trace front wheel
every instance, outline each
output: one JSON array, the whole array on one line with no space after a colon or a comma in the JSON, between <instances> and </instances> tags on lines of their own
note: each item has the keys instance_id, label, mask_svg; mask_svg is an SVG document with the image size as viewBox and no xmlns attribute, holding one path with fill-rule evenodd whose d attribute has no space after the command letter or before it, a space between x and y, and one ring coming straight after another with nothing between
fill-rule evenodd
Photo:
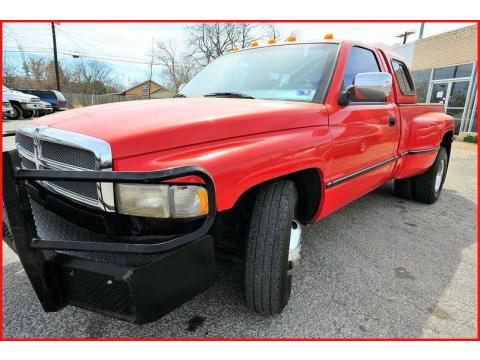
<instances>
[{"instance_id":1,"label":"front wheel","mask_svg":"<svg viewBox=\"0 0 480 360\"><path fill-rule=\"evenodd\" d=\"M264 185L258 192L252 213L247 242L245 265L245 291L248 307L256 312L266 314L273 314L280 313L286 305L290 296L293 270L298 263L300 255L301 225L296 218L298 199L297 189L292 181L286 180L277 180Z\"/></svg>"},{"instance_id":2,"label":"front wheel","mask_svg":"<svg viewBox=\"0 0 480 360\"><path fill-rule=\"evenodd\" d=\"M23 110L22 109L19 105L15 104L11 104L12 108L11 114L6 117L11 120L17 120L21 118L23 114Z\"/></svg>"},{"instance_id":3,"label":"front wheel","mask_svg":"<svg viewBox=\"0 0 480 360\"><path fill-rule=\"evenodd\" d=\"M26 119L30 119L35 116L35 111L33 110L24 110L23 113L23 118Z\"/></svg>"}]
</instances>

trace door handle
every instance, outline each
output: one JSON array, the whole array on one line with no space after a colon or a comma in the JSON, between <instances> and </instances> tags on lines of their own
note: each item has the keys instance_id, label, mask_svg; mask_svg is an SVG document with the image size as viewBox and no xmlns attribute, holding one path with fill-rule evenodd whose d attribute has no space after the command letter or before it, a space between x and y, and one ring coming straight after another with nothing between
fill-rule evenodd
<instances>
[{"instance_id":1,"label":"door handle","mask_svg":"<svg viewBox=\"0 0 480 360\"><path fill-rule=\"evenodd\" d=\"M395 117L390 117L389 120L389 125L390 127L394 127L396 122L396 121Z\"/></svg>"}]
</instances>

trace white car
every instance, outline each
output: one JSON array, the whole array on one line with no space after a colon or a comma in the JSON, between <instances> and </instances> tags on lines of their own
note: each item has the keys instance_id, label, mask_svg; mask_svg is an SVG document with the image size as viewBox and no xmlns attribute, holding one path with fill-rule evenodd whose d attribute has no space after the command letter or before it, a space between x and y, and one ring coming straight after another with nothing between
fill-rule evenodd
<instances>
[{"instance_id":1,"label":"white car","mask_svg":"<svg viewBox=\"0 0 480 360\"><path fill-rule=\"evenodd\" d=\"M40 101L43 107L41 109L36 112L35 116L42 116L47 115L53 113L53 108L51 104L47 102L43 101Z\"/></svg>"},{"instance_id":2,"label":"white car","mask_svg":"<svg viewBox=\"0 0 480 360\"><path fill-rule=\"evenodd\" d=\"M8 100L10 103L12 108L11 113L8 117L9 119L16 120L22 118L28 119L34 116L35 111L43 108L39 97L12 90L3 85L2 90L2 100Z\"/></svg>"},{"instance_id":3,"label":"white car","mask_svg":"<svg viewBox=\"0 0 480 360\"><path fill-rule=\"evenodd\" d=\"M8 117L12 115L12 107L9 101L7 100L3 100L2 103L2 115L3 117L7 116Z\"/></svg>"}]
</instances>

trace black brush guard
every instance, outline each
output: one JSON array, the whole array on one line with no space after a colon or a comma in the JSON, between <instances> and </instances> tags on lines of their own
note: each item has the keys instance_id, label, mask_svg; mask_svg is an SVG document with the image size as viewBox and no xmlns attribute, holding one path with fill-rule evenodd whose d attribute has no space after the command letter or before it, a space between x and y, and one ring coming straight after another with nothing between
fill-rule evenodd
<instances>
[{"instance_id":1,"label":"black brush guard","mask_svg":"<svg viewBox=\"0 0 480 360\"><path fill-rule=\"evenodd\" d=\"M138 324L154 321L206 289L214 282L215 268L213 239L208 233L214 222L216 214L214 182L205 170L197 167L184 167L152 172L112 172L90 171L26 170L21 168L17 150L3 152L3 204L13 241L9 245L16 251L43 308L47 312L57 311L69 304L74 305L123 320ZM196 231L168 240L160 239L152 244L152 237L148 236L149 244L142 244L142 236L135 236L135 244L124 240L105 242L69 240L48 240L38 236L27 187L28 181L81 181L154 184L190 175L197 176L202 179L208 192L209 212L201 226ZM150 260L141 264L122 265L76 256L77 252L96 254L114 254L118 256L144 256Z\"/></svg>"}]
</instances>

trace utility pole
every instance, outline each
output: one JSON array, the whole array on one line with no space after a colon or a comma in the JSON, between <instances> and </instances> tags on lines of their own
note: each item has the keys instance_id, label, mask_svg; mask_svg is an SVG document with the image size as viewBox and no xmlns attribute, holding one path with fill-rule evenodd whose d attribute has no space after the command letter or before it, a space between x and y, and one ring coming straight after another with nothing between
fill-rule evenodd
<instances>
[{"instance_id":1,"label":"utility pole","mask_svg":"<svg viewBox=\"0 0 480 360\"><path fill-rule=\"evenodd\" d=\"M421 22L419 34L418 40L419 38L419 40L423 38L423 37L425 22Z\"/></svg>"},{"instance_id":2,"label":"utility pole","mask_svg":"<svg viewBox=\"0 0 480 360\"><path fill-rule=\"evenodd\" d=\"M150 69L149 86L149 99L151 99L151 87L153 71L153 61L154 53L153 55L154 47L154 40L152 36L152 41L151 56Z\"/></svg>"},{"instance_id":3,"label":"utility pole","mask_svg":"<svg viewBox=\"0 0 480 360\"><path fill-rule=\"evenodd\" d=\"M403 38L403 44L406 44L407 39L409 35L415 34L415 31L413 30L409 31L405 31L405 32L395 36L398 38Z\"/></svg>"},{"instance_id":4,"label":"utility pole","mask_svg":"<svg viewBox=\"0 0 480 360\"><path fill-rule=\"evenodd\" d=\"M52 33L53 44L54 56L54 62L55 68L56 82L57 90L60 91L60 85L59 70L58 66L57 47L56 40L55 27L55 23L53 22L51 23Z\"/></svg>"}]
</instances>

